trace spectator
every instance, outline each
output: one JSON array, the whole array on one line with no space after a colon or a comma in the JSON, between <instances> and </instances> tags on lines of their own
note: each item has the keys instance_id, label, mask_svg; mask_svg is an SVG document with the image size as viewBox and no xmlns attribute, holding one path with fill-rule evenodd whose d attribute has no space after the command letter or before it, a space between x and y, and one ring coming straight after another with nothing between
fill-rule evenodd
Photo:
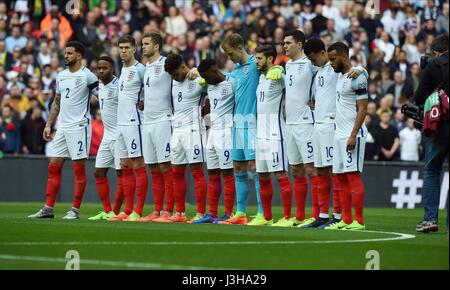
<instances>
[{"instance_id":1,"label":"spectator","mask_svg":"<svg viewBox=\"0 0 450 290\"><path fill-rule=\"evenodd\" d=\"M340 8L340 14L335 20L335 26L336 30L342 33L350 28L350 26L351 22L349 17L348 16L348 10L345 6Z\"/></svg>"},{"instance_id":2,"label":"spectator","mask_svg":"<svg viewBox=\"0 0 450 290\"><path fill-rule=\"evenodd\" d=\"M391 115L387 112L383 112L380 117L380 121L378 125L374 131L375 136L374 137L379 143L380 150L379 151L379 161L389 161L397 159L399 157L398 150L400 143L399 137L397 129L392 126L389 122L390 122Z\"/></svg>"},{"instance_id":3,"label":"spectator","mask_svg":"<svg viewBox=\"0 0 450 290\"><path fill-rule=\"evenodd\" d=\"M411 77L411 81L413 88L414 93L415 93L418 87L420 82L420 78L421 72L419 64L415 63L414 62L411 66L410 71Z\"/></svg>"},{"instance_id":4,"label":"spectator","mask_svg":"<svg viewBox=\"0 0 450 290\"><path fill-rule=\"evenodd\" d=\"M0 39L1 41L5 40L8 35L7 26L7 21L3 19L0 19Z\"/></svg>"},{"instance_id":5,"label":"spectator","mask_svg":"<svg viewBox=\"0 0 450 290\"><path fill-rule=\"evenodd\" d=\"M8 10L7 6L5 2L0 2L0 20L6 20L4 21L8 20L8 14L7 16Z\"/></svg>"},{"instance_id":6,"label":"spectator","mask_svg":"<svg viewBox=\"0 0 450 290\"><path fill-rule=\"evenodd\" d=\"M383 31L380 38L379 39L375 39L374 42L377 48L385 53L384 60L385 63L389 63L391 60L394 54L395 48L394 44L391 43L389 39L389 35L387 32Z\"/></svg>"},{"instance_id":7,"label":"spectator","mask_svg":"<svg viewBox=\"0 0 450 290\"><path fill-rule=\"evenodd\" d=\"M387 92L388 94L392 94L394 97L394 108L398 108L402 105L408 102L412 99L413 95L413 88L409 80L405 80L402 75L401 71L396 71L394 74L394 84L389 88Z\"/></svg>"},{"instance_id":8,"label":"spectator","mask_svg":"<svg viewBox=\"0 0 450 290\"><path fill-rule=\"evenodd\" d=\"M226 20L231 19L238 17L243 21L245 21L246 17L246 16L243 9L242 4L239 0L232 0L230 3L229 7L226 12L223 18L224 23Z\"/></svg>"},{"instance_id":9,"label":"spectator","mask_svg":"<svg viewBox=\"0 0 450 290\"><path fill-rule=\"evenodd\" d=\"M416 14L416 12L411 5L407 5L406 8L406 21L404 25L403 30L407 37L408 36L413 35L413 36L417 36L420 31L421 25L420 17Z\"/></svg>"},{"instance_id":10,"label":"spectator","mask_svg":"<svg viewBox=\"0 0 450 290\"><path fill-rule=\"evenodd\" d=\"M18 154L20 150L20 130L19 121L17 117L13 113L13 109L10 105L6 105L2 107L2 114L0 118L0 150L6 153L14 154Z\"/></svg>"},{"instance_id":11,"label":"spectator","mask_svg":"<svg viewBox=\"0 0 450 290\"><path fill-rule=\"evenodd\" d=\"M363 68L367 66L367 58L364 52L362 51L362 47L360 42L359 41L355 41L354 43L353 41L353 45L349 50L349 56L352 57L354 56L361 60Z\"/></svg>"},{"instance_id":12,"label":"spectator","mask_svg":"<svg viewBox=\"0 0 450 290\"><path fill-rule=\"evenodd\" d=\"M45 142L42 137L42 133L44 130L46 123L43 118L43 110L37 99L33 97L30 100L30 108L21 123L21 135L22 145L21 149L23 154L45 154Z\"/></svg>"},{"instance_id":13,"label":"spectator","mask_svg":"<svg viewBox=\"0 0 450 290\"><path fill-rule=\"evenodd\" d=\"M311 21L313 25L313 31L317 34L318 34L322 31L326 30L327 28L327 24L328 18L324 16L323 15L323 6L320 4L319 4L315 6L315 13L316 15Z\"/></svg>"},{"instance_id":14,"label":"spectator","mask_svg":"<svg viewBox=\"0 0 450 290\"><path fill-rule=\"evenodd\" d=\"M334 19L328 19L326 23L326 30L322 31L321 34L323 33L327 33L331 35L332 37L333 42L339 42L343 40L343 36L342 32L336 30L335 27L335 23Z\"/></svg>"},{"instance_id":15,"label":"spectator","mask_svg":"<svg viewBox=\"0 0 450 290\"><path fill-rule=\"evenodd\" d=\"M431 19L425 22L425 26L418 35L417 38L420 42L420 40L424 40L426 41L429 36L435 37L436 35L437 37L437 31L435 25L435 20Z\"/></svg>"},{"instance_id":16,"label":"spectator","mask_svg":"<svg viewBox=\"0 0 450 290\"><path fill-rule=\"evenodd\" d=\"M5 41L0 39L0 65L1 67L5 67L6 66L8 62L11 57L11 56L6 50L6 45Z\"/></svg>"},{"instance_id":17,"label":"spectator","mask_svg":"<svg viewBox=\"0 0 450 290\"><path fill-rule=\"evenodd\" d=\"M369 101L374 103L375 104L380 102L381 97L377 89L377 84L374 82L370 82L368 86L368 93Z\"/></svg>"},{"instance_id":18,"label":"spectator","mask_svg":"<svg viewBox=\"0 0 450 290\"><path fill-rule=\"evenodd\" d=\"M391 95L387 95L381 99L379 104L379 108L377 109L376 113L380 118L383 113L388 113L386 114L392 115L392 112L391 107L389 103L389 98L393 98L393 96Z\"/></svg>"},{"instance_id":19,"label":"spectator","mask_svg":"<svg viewBox=\"0 0 450 290\"><path fill-rule=\"evenodd\" d=\"M57 5L53 5L49 13L43 19L40 24L40 30L45 33L46 32L48 36L46 37L49 39L58 38L60 42L57 42L58 46L61 51L65 47L65 43L71 38L73 34L73 30L70 23L65 16L62 16Z\"/></svg>"},{"instance_id":20,"label":"spectator","mask_svg":"<svg viewBox=\"0 0 450 290\"><path fill-rule=\"evenodd\" d=\"M415 129L414 120L410 118L406 122L406 127L400 131L399 135L400 141L400 159L403 161L419 161L419 155L421 140L421 133L416 127Z\"/></svg>"},{"instance_id":21,"label":"spectator","mask_svg":"<svg viewBox=\"0 0 450 290\"><path fill-rule=\"evenodd\" d=\"M367 114L364 121L368 131L366 139L365 154L365 160L371 160L375 161L379 159L379 146L378 139L375 139L373 133L374 128L379 125L374 125L372 115L368 114Z\"/></svg>"},{"instance_id":22,"label":"spectator","mask_svg":"<svg viewBox=\"0 0 450 290\"><path fill-rule=\"evenodd\" d=\"M435 0L426 0L426 4L423 11L421 15L421 18L423 22L430 20L436 20L439 14L439 10L437 6L435 4Z\"/></svg>"},{"instance_id":23,"label":"spectator","mask_svg":"<svg viewBox=\"0 0 450 290\"><path fill-rule=\"evenodd\" d=\"M340 16L340 12L338 8L333 5L333 0L325 0L325 4L322 9L323 9L323 16L329 19L336 19ZM338 41L337 39L336 41Z\"/></svg>"},{"instance_id":24,"label":"spectator","mask_svg":"<svg viewBox=\"0 0 450 290\"><path fill-rule=\"evenodd\" d=\"M399 51L398 55L396 57L396 62L391 66L393 71L400 71L402 75L403 79L410 78L411 74L410 69L410 65L407 61L406 56L406 52L402 51Z\"/></svg>"},{"instance_id":25,"label":"spectator","mask_svg":"<svg viewBox=\"0 0 450 290\"><path fill-rule=\"evenodd\" d=\"M306 0L304 3L304 10L301 14L302 18L304 19L303 23L305 23L305 21L309 21L313 20L316 16L316 15L313 11L313 7L311 2L310 0Z\"/></svg>"},{"instance_id":26,"label":"spectator","mask_svg":"<svg viewBox=\"0 0 450 290\"><path fill-rule=\"evenodd\" d=\"M421 54L419 52L416 41L416 37L414 35L410 34L406 36L406 37L404 45L402 46L402 50L405 51L406 55L406 59L408 63L419 63L420 61Z\"/></svg>"},{"instance_id":27,"label":"spectator","mask_svg":"<svg viewBox=\"0 0 450 290\"><path fill-rule=\"evenodd\" d=\"M9 36L5 39L6 45L6 50L8 53L12 53L15 47L19 47L17 48L22 49L26 46L27 39L23 36L21 34L21 30L20 26L13 26L11 36Z\"/></svg>"},{"instance_id":28,"label":"spectator","mask_svg":"<svg viewBox=\"0 0 450 290\"><path fill-rule=\"evenodd\" d=\"M449 32L449 3L447 2L443 4L442 11L439 15L436 22L436 29L438 33L446 33L448 36Z\"/></svg>"},{"instance_id":29,"label":"spectator","mask_svg":"<svg viewBox=\"0 0 450 290\"><path fill-rule=\"evenodd\" d=\"M204 9L198 8L195 11L195 19L190 25L190 30L192 30L196 33L198 37L202 37L206 35L209 31L210 29L208 24L205 20L206 17L203 10Z\"/></svg>"},{"instance_id":30,"label":"spectator","mask_svg":"<svg viewBox=\"0 0 450 290\"><path fill-rule=\"evenodd\" d=\"M393 127L397 129L398 133L406 127L405 121L405 117L403 113L401 112L401 108L397 108L395 111L394 116L390 121L390 123Z\"/></svg>"},{"instance_id":31,"label":"spectator","mask_svg":"<svg viewBox=\"0 0 450 290\"><path fill-rule=\"evenodd\" d=\"M379 87L380 87L380 93L381 95L385 95L390 87L394 84L394 82L391 77L391 71L389 67L383 67L381 71L381 79Z\"/></svg>"},{"instance_id":32,"label":"spectator","mask_svg":"<svg viewBox=\"0 0 450 290\"><path fill-rule=\"evenodd\" d=\"M400 17L397 17L398 10L396 8L392 8L389 15L384 15L381 20L381 22L383 25L385 31L389 33L393 40L393 42L397 47L400 43L400 31L403 27L403 23Z\"/></svg>"},{"instance_id":33,"label":"spectator","mask_svg":"<svg viewBox=\"0 0 450 290\"><path fill-rule=\"evenodd\" d=\"M164 31L168 34L176 37L186 33L187 31L187 25L186 21L175 6L171 6L168 11L168 15L169 16L165 17L166 31Z\"/></svg>"},{"instance_id":34,"label":"spectator","mask_svg":"<svg viewBox=\"0 0 450 290\"><path fill-rule=\"evenodd\" d=\"M294 14L294 9L292 5L290 5L289 0L281 0L280 3L280 15L287 19L291 18Z\"/></svg>"}]
</instances>

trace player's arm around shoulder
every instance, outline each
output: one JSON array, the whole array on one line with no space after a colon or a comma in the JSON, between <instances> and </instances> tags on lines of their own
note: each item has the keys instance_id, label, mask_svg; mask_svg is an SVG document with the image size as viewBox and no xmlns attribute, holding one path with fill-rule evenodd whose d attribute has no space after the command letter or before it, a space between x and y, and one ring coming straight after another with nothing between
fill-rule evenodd
<instances>
[{"instance_id":1,"label":"player's arm around shoulder","mask_svg":"<svg viewBox=\"0 0 450 290\"><path fill-rule=\"evenodd\" d=\"M266 79L271 80L280 80L283 78L284 74L285 71L283 67L279 65L276 65L269 69L269 70L266 75ZM283 80L284 82L284 79Z\"/></svg>"},{"instance_id":2,"label":"player's arm around shoulder","mask_svg":"<svg viewBox=\"0 0 450 290\"><path fill-rule=\"evenodd\" d=\"M351 69L349 73L348 74L348 78L357 79L362 73L367 79L369 76L369 75L367 71L364 67L360 66L358 66L356 67Z\"/></svg>"}]
</instances>

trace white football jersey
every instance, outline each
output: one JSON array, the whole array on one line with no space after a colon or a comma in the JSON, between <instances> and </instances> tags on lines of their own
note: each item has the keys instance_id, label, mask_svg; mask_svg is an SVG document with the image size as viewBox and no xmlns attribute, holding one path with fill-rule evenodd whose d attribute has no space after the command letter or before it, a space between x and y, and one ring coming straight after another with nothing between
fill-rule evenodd
<instances>
[{"instance_id":1,"label":"white football jersey","mask_svg":"<svg viewBox=\"0 0 450 290\"><path fill-rule=\"evenodd\" d=\"M99 103L104 129L103 140L116 140L117 136L117 122L118 102L118 98L119 80L115 75L110 83L105 85L100 81L98 92Z\"/></svg>"},{"instance_id":2,"label":"white football jersey","mask_svg":"<svg viewBox=\"0 0 450 290\"><path fill-rule=\"evenodd\" d=\"M314 66L306 56L303 57L295 61L289 60L286 65L286 76L285 80L286 94L286 124L314 123L314 118L308 103L312 99L313 89L313 84L314 76L318 68Z\"/></svg>"},{"instance_id":3,"label":"white football jersey","mask_svg":"<svg viewBox=\"0 0 450 290\"><path fill-rule=\"evenodd\" d=\"M58 128L72 128L88 124L90 121L90 99L91 93L98 85L98 79L88 68L83 67L76 72L72 73L67 69L64 70L57 75L57 86L55 92L61 96L60 101L60 109L58 117Z\"/></svg>"},{"instance_id":4,"label":"white football jersey","mask_svg":"<svg viewBox=\"0 0 450 290\"><path fill-rule=\"evenodd\" d=\"M198 83L198 79L192 80L186 78L184 81L180 82L173 80L172 91L172 96L174 107L174 115L172 125L176 128L193 126L198 127L201 123L201 107L203 103L205 94L205 89Z\"/></svg>"},{"instance_id":5,"label":"white football jersey","mask_svg":"<svg viewBox=\"0 0 450 290\"><path fill-rule=\"evenodd\" d=\"M284 99L285 77L283 75L281 80L268 80L264 74L261 74L256 92L257 102L257 138L269 139L274 140L279 140L283 139L284 121L282 114L282 107L284 104Z\"/></svg>"},{"instance_id":6,"label":"white football jersey","mask_svg":"<svg viewBox=\"0 0 450 290\"><path fill-rule=\"evenodd\" d=\"M349 79L347 74L339 74L336 89L337 94L336 105L336 129L335 134L343 136L350 136L354 126L358 110L357 101L360 100L368 99L367 88L367 78L363 73L356 79ZM367 130L365 124L363 123L358 133L357 137L365 137L367 134Z\"/></svg>"},{"instance_id":7,"label":"white football jersey","mask_svg":"<svg viewBox=\"0 0 450 290\"><path fill-rule=\"evenodd\" d=\"M158 60L148 65L147 63L144 78L144 124L152 124L164 121L171 120L173 113L173 107L171 95L172 81L170 74L165 71L164 66L166 57L161 56Z\"/></svg>"},{"instance_id":8,"label":"white football jersey","mask_svg":"<svg viewBox=\"0 0 450 290\"><path fill-rule=\"evenodd\" d=\"M138 109L137 104L141 100L143 91L143 82L145 71L145 66L137 61L136 63L129 67L123 67L120 75L119 82L118 120L118 125L142 125L142 112Z\"/></svg>"},{"instance_id":9,"label":"white football jersey","mask_svg":"<svg viewBox=\"0 0 450 290\"><path fill-rule=\"evenodd\" d=\"M211 129L218 129L218 130L231 127L233 126L233 116L235 91L236 87L234 79L228 76L226 80L216 85L208 85L207 91L210 102L210 111Z\"/></svg>"},{"instance_id":10,"label":"white football jersey","mask_svg":"<svg viewBox=\"0 0 450 290\"><path fill-rule=\"evenodd\" d=\"M315 105L314 112L315 122L320 123L334 123L336 114L336 85L339 74L335 72L329 61L324 66L319 68L318 72L315 78Z\"/></svg>"}]
</instances>

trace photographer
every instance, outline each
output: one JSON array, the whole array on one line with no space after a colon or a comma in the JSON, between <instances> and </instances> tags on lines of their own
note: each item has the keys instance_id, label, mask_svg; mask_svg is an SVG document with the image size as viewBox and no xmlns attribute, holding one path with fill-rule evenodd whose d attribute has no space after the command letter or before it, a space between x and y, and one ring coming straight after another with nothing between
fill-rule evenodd
<instances>
[{"instance_id":1,"label":"photographer","mask_svg":"<svg viewBox=\"0 0 450 290\"><path fill-rule=\"evenodd\" d=\"M424 190L423 200L425 212L423 221L417 225L416 231L425 233L438 231L438 213L440 198L440 178L443 164L449 152L449 123L446 121L439 124L436 135L428 137L424 137L425 151ZM439 87L443 89L448 97L449 91L448 79L449 77L449 55L448 53L449 39L447 35L441 35L433 41L431 48L434 57L430 58L423 72L420 83L415 95L415 103L419 106L423 106L428 96ZM447 228L448 226L448 204L447 206Z\"/></svg>"}]
</instances>

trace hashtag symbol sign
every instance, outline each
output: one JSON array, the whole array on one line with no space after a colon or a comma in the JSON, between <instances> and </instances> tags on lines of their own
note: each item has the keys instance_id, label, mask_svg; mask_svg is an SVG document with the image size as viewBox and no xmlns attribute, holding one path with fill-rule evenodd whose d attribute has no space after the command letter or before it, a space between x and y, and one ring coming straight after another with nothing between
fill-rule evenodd
<instances>
[{"instance_id":1,"label":"hashtag symbol sign","mask_svg":"<svg viewBox=\"0 0 450 290\"><path fill-rule=\"evenodd\" d=\"M408 209L414 209L416 204L421 203L422 197L417 194L417 189L423 187L423 180L419 178L419 171L412 171L410 180L408 177L408 170L402 170L398 179L393 179L393 187L397 189L397 193L392 194L391 198L391 202L396 204L396 208L401 209L405 206L403 205L406 204ZM408 193L406 192L409 188Z\"/></svg>"}]
</instances>

